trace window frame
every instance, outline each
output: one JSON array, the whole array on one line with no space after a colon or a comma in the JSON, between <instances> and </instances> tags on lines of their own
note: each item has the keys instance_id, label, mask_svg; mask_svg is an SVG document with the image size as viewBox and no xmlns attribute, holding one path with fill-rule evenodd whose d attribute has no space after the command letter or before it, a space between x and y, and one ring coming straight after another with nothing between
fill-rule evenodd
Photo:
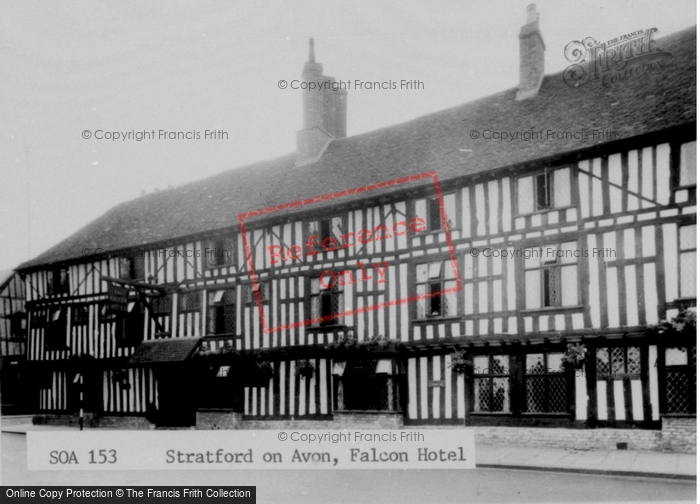
<instances>
[{"instance_id":1,"label":"window frame","mask_svg":"<svg viewBox=\"0 0 700 504\"><path fill-rule=\"evenodd\" d=\"M68 339L69 335L66 305L49 309L47 315L47 324L44 331L44 346L47 351L61 351L69 349Z\"/></svg>"},{"instance_id":2,"label":"window frame","mask_svg":"<svg viewBox=\"0 0 700 504\"><path fill-rule=\"evenodd\" d=\"M489 354L487 355L476 355L473 357L474 367L474 374L472 378L472 388L473 406L470 413L475 414L493 414L512 415L514 411L511 395L514 380L513 369L510 354ZM503 406L503 410L494 410L494 379L505 379L508 386L508 390L504 391ZM479 391L479 384L483 380L487 380L489 393L489 405L487 410L481 409L481 395ZM504 358L507 363L507 368L504 373L495 373L493 358ZM484 357L488 359L488 364L486 369L489 373L480 372L476 366L478 359ZM479 409L476 408L479 403Z\"/></svg>"},{"instance_id":3,"label":"window frame","mask_svg":"<svg viewBox=\"0 0 700 504\"><path fill-rule=\"evenodd\" d=\"M167 294L162 294L158 296L152 296L150 299L150 303L151 311L154 317L161 316L172 316L173 306L173 296L172 292ZM168 309L165 311L163 305L166 305Z\"/></svg>"},{"instance_id":4,"label":"window frame","mask_svg":"<svg viewBox=\"0 0 700 504\"><path fill-rule=\"evenodd\" d=\"M422 299L417 299L414 315L414 321L425 321L443 319L459 318L461 315L459 297L457 292L444 293L448 290L453 288L445 285L449 283L455 283L454 287L459 285L458 279L454 274L451 257L441 257L428 260L416 261L412 263L414 278L414 289L416 297L421 296L428 293L428 289L432 292L439 292L440 296L436 295L427 296ZM431 264L440 263L439 278L431 278ZM418 266L426 265L427 268L425 281L419 281L418 274ZM451 294L454 306L454 313L445 312L446 307L449 311L450 303L447 302L447 296ZM439 299L439 314L433 316L434 310L433 304L435 299ZM420 303L426 302L424 318L420 316ZM426 286L425 292L421 292L421 286ZM453 274L446 276L448 269ZM439 283L439 288L435 289Z\"/></svg>"},{"instance_id":5,"label":"window frame","mask_svg":"<svg viewBox=\"0 0 700 504\"><path fill-rule=\"evenodd\" d=\"M202 253L202 265L204 270L209 270L219 268L232 266L236 264L236 250L237 250L235 237L221 237L217 238L212 238L204 241L205 247ZM218 249L225 250L230 250L230 254L228 256L218 257L215 252L212 256L206 251L211 250L216 250Z\"/></svg>"},{"instance_id":6,"label":"window frame","mask_svg":"<svg viewBox=\"0 0 700 504\"><path fill-rule=\"evenodd\" d=\"M689 223L678 226L677 240L678 260L678 299L696 299L697 289L697 223ZM693 290L694 296L683 296L683 279L688 277L684 275L682 270L683 256L685 254L694 254L694 259L691 264L696 265L696 274L693 278L696 283ZM681 230L684 228L689 228L691 227L695 227L695 240L692 241L692 248L682 249Z\"/></svg>"},{"instance_id":7,"label":"window frame","mask_svg":"<svg viewBox=\"0 0 700 504\"><path fill-rule=\"evenodd\" d=\"M416 234L436 234L445 231L437 195L432 195L414 199L412 202L412 213L414 217L423 219L425 223L425 230L417 232ZM453 216L454 220L450 217L448 208L444 208L450 232L459 229L456 225L457 218L457 191L446 191L442 195L443 206L446 206L446 199L451 196L454 200ZM419 216L417 207L419 201L425 201L425 216Z\"/></svg>"},{"instance_id":8,"label":"window frame","mask_svg":"<svg viewBox=\"0 0 700 504\"><path fill-rule=\"evenodd\" d=\"M678 343L680 344L668 344L660 347L658 351L663 352L663 373L659 373L663 376L663 383L661 383L659 393L663 400L661 403L662 415L687 416L695 416L697 412L697 399L695 387L697 372L697 345ZM676 411L670 412L668 402L668 384L669 372L681 373L685 375L687 382L686 399L688 403L688 412ZM666 352L670 349L675 349L678 348L685 348L687 360L686 364L668 364Z\"/></svg>"},{"instance_id":9,"label":"window frame","mask_svg":"<svg viewBox=\"0 0 700 504\"><path fill-rule=\"evenodd\" d=\"M314 328L320 328L341 326L345 326L345 320L342 314L344 312L344 297L345 293L339 281L325 287L321 279L322 274L317 275L309 275L307 281L308 319L311 323L309 327ZM323 314L324 299L329 299L330 311L333 312L332 308L334 304L338 308L342 307L343 309L326 315ZM319 292L315 294L313 284L318 279L319 287ZM317 303L318 315L314 315L314 299L318 299ZM327 317L331 317L326 320L322 320Z\"/></svg>"},{"instance_id":10,"label":"window frame","mask_svg":"<svg viewBox=\"0 0 700 504\"><path fill-rule=\"evenodd\" d=\"M191 313L195 314L201 312L202 306L202 291L198 290L188 291L179 293L178 298L178 314L186 315Z\"/></svg>"},{"instance_id":11,"label":"window frame","mask_svg":"<svg viewBox=\"0 0 700 504\"><path fill-rule=\"evenodd\" d=\"M206 332L207 335L223 335L236 334L237 324L237 318L236 303L237 299L235 286L224 289L213 289L206 291L207 297ZM226 312L227 308L231 309L232 306L233 327L233 331L226 331ZM213 301L211 297L220 292L223 293L219 302ZM223 330L219 330L219 322L223 325Z\"/></svg>"},{"instance_id":12,"label":"window frame","mask_svg":"<svg viewBox=\"0 0 700 504\"><path fill-rule=\"evenodd\" d=\"M566 257L558 257L558 253L563 250L562 246L566 244L575 244L574 252L580 248L577 240L568 240L539 245L541 252L556 247L556 253L554 258L541 257L538 265L534 267L528 266L527 259L523 257L520 263L522 270L522 283L524 291L523 299L524 303L523 311L569 309L581 306L582 297L580 280L581 266L580 262L581 257L574 256L570 262L561 262ZM572 304L564 304L563 293L562 270L565 268L575 268L576 278L576 301ZM529 297L527 293L528 272L538 271L540 290L540 299L538 307L527 307L527 301ZM556 298L553 302L552 297L551 279L552 272L556 272ZM535 250L538 246L527 247Z\"/></svg>"},{"instance_id":13,"label":"window frame","mask_svg":"<svg viewBox=\"0 0 700 504\"><path fill-rule=\"evenodd\" d=\"M71 306L71 327L83 327L89 324L89 304L77 304Z\"/></svg>"},{"instance_id":14,"label":"window frame","mask_svg":"<svg viewBox=\"0 0 700 504\"><path fill-rule=\"evenodd\" d=\"M303 233L304 241L302 257L312 257L321 254L326 254L348 249L350 246L344 246L346 242L341 236L349 234L348 225L348 219L345 213L340 215L333 215L329 217L320 219L307 219L303 221ZM336 235L333 230L333 220L340 220L340 234ZM313 235L317 236L316 242L310 250L307 245ZM331 242L326 248L323 245L324 240L332 238L337 242L334 246ZM352 243L358 244L357 239L354 235L349 241ZM313 225L317 226L318 231L314 232L309 228ZM323 223L327 223L327 229L325 224Z\"/></svg>"},{"instance_id":15,"label":"window frame","mask_svg":"<svg viewBox=\"0 0 700 504\"><path fill-rule=\"evenodd\" d=\"M596 380L620 380L625 378L636 379L641 379L643 365L641 349L641 345L611 345L609 346L597 347L595 350L595 376ZM614 365L613 353L614 349L623 349L623 372L615 372ZM630 372L630 349L636 349L639 361L638 364L639 368L639 372ZM608 358L607 362L608 370L605 374L600 371L599 361L599 352L606 349Z\"/></svg>"},{"instance_id":16,"label":"window frame","mask_svg":"<svg viewBox=\"0 0 700 504\"><path fill-rule=\"evenodd\" d=\"M127 306L127 311L121 313L118 317L118 325L115 333L117 336L117 347L122 348L134 346L143 341L146 322L146 313L145 308L140 300L131 300ZM128 305L133 303L130 309Z\"/></svg>"},{"instance_id":17,"label":"window frame","mask_svg":"<svg viewBox=\"0 0 700 504\"><path fill-rule=\"evenodd\" d=\"M68 268L59 267L47 270L46 287L46 293L50 296L68 294L70 291L70 285L69 272Z\"/></svg>"},{"instance_id":18,"label":"window frame","mask_svg":"<svg viewBox=\"0 0 700 504\"><path fill-rule=\"evenodd\" d=\"M532 351L524 353L523 380L524 396L523 413L531 415L546 415L569 414L570 403L568 393L566 370L562 367L564 362L563 357L565 352L561 351ZM536 379L540 378L544 381L543 400L543 411L531 411L528 393L528 379ZM565 407L563 411L552 411L552 397L551 392L553 379L559 379L564 381L565 401ZM527 364L527 359L528 355L542 355L544 364L543 372L539 373L532 373ZM549 362L551 355L561 355L561 364L559 370L554 371Z\"/></svg>"},{"instance_id":19,"label":"window frame","mask_svg":"<svg viewBox=\"0 0 700 504\"><path fill-rule=\"evenodd\" d=\"M693 188L697 187L697 144L695 140L693 141L680 143L677 148L678 150L678 173L677 184L674 190ZM695 182L691 182L683 181L683 149L684 145L688 145L689 151L695 154Z\"/></svg>"},{"instance_id":20,"label":"window frame","mask_svg":"<svg viewBox=\"0 0 700 504\"><path fill-rule=\"evenodd\" d=\"M259 280L255 282L250 281L242 284L243 288L242 299L244 306L257 306L257 296L254 294L259 291L261 292L261 297L262 305L271 302L272 292L271 280L266 279L264 280Z\"/></svg>"}]
</instances>

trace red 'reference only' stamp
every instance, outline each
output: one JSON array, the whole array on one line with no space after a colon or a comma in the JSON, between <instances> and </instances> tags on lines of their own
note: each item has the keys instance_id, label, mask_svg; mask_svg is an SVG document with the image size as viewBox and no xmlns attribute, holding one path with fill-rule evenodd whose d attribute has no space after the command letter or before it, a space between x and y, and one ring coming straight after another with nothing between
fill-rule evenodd
<instances>
[{"instance_id":1,"label":"red 'reference only' stamp","mask_svg":"<svg viewBox=\"0 0 700 504\"><path fill-rule=\"evenodd\" d=\"M358 314L391 306L410 303L460 291L463 285L458 270L458 265L437 173L432 171L305 199L242 213L238 217L246 258L254 288L255 299L264 333L270 333L303 326L314 326L324 319ZM376 304L348 310L318 318L312 318L287 324L270 327L266 316L250 243L247 235L245 223L246 219L263 216L351 196L419 181L425 179L432 179L447 247L456 284L454 287L382 302ZM337 237L326 237L321 240L317 234L310 234L304 243L267 246L265 252L273 265L292 265L303 261L305 257L322 253L348 249L356 243L364 245L373 241L377 242L397 236L418 236L427 231L426 221L418 216L394 222L391 226L381 225L355 232L340 233ZM370 264L366 271L364 263L358 258L356 275L349 269L338 271L328 268L320 271L320 283L323 288L329 288L366 281L374 278L377 283L385 283L385 276L388 266L388 261ZM371 270L377 277L368 276Z\"/></svg>"}]
</instances>

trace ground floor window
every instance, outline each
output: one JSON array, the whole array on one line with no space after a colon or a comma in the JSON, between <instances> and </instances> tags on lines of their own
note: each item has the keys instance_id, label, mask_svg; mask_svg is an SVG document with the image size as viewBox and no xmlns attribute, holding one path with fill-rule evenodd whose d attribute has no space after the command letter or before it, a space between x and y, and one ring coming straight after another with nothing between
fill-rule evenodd
<instances>
[{"instance_id":1,"label":"ground floor window","mask_svg":"<svg viewBox=\"0 0 700 504\"><path fill-rule=\"evenodd\" d=\"M492 356L476 356L474 359L474 391L475 395L474 408L475 412L511 412L510 399L510 372L509 357L506 355L494 355Z\"/></svg>"},{"instance_id":2,"label":"ground floor window","mask_svg":"<svg viewBox=\"0 0 700 504\"><path fill-rule=\"evenodd\" d=\"M338 363L334 367L334 382L335 398L334 405L336 410L397 411L401 409L401 400L405 373L401 372L402 367L391 359L365 359Z\"/></svg>"},{"instance_id":3,"label":"ground floor window","mask_svg":"<svg viewBox=\"0 0 700 504\"><path fill-rule=\"evenodd\" d=\"M666 404L665 413L672 414L690 414L696 412L696 390L697 386L696 359L696 346L665 347L665 400Z\"/></svg>"},{"instance_id":4,"label":"ground floor window","mask_svg":"<svg viewBox=\"0 0 700 504\"><path fill-rule=\"evenodd\" d=\"M564 374L563 359L563 353L538 353L526 355L526 371L525 375L526 395L526 407L525 411L533 413L566 413L568 408L566 379Z\"/></svg>"}]
</instances>

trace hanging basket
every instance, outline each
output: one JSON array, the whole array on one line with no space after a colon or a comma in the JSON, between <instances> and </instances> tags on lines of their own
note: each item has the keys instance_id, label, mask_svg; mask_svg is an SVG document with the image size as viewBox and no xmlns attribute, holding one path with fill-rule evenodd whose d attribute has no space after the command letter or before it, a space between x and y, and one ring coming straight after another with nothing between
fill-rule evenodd
<instances>
[{"instance_id":1,"label":"hanging basket","mask_svg":"<svg viewBox=\"0 0 700 504\"><path fill-rule=\"evenodd\" d=\"M311 379L314 375L316 369L313 363L308 359L304 359L297 361L296 370L296 374L307 379Z\"/></svg>"}]
</instances>

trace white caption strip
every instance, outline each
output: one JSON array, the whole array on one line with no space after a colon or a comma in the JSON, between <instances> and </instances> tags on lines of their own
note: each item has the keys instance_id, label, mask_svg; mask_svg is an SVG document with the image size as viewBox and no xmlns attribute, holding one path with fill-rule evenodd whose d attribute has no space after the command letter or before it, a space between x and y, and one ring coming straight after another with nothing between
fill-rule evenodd
<instances>
[{"instance_id":1,"label":"white caption strip","mask_svg":"<svg viewBox=\"0 0 700 504\"><path fill-rule=\"evenodd\" d=\"M208 431L31 431L27 433L28 470L79 470L254 469L475 469L475 450L474 431L467 429L451 430L410 430L276 431L272 430Z\"/></svg>"}]
</instances>

